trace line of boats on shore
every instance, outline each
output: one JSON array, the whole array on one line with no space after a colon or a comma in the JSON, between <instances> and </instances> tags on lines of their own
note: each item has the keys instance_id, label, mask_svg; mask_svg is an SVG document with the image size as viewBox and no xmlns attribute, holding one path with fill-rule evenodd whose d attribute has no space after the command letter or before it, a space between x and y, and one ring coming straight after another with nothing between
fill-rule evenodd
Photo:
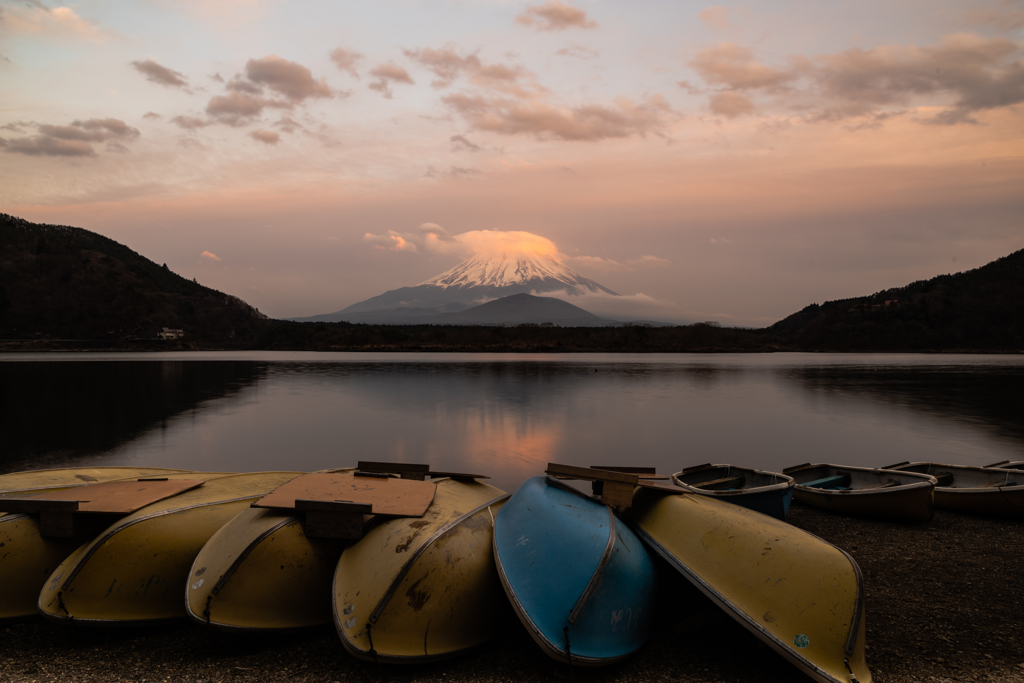
<instances>
[{"instance_id":1,"label":"line of boats on shore","mask_svg":"<svg viewBox=\"0 0 1024 683\"><path fill-rule=\"evenodd\" d=\"M859 566L847 552L785 522L792 498L836 512L907 522L928 522L935 508L1024 519L1024 462L1003 462L987 468L908 462L880 469L808 463L776 473L728 465L700 465L665 477L648 468L602 466L585 468L552 463L511 495L490 485L483 475L431 471L428 465L360 462L357 467L317 472L222 473L124 467L41 470L0 475L0 625L41 615L54 621L102 626L146 625L187 617L209 627L241 632L295 630L334 623L344 648L356 657L379 662L412 663L453 657L496 636L509 604L536 643L553 659L573 665L596 666L619 661L639 649L649 636L667 576L683 577L746 629L813 680L830 683L872 680L865 658L864 585Z\"/></svg>"}]
</instances>

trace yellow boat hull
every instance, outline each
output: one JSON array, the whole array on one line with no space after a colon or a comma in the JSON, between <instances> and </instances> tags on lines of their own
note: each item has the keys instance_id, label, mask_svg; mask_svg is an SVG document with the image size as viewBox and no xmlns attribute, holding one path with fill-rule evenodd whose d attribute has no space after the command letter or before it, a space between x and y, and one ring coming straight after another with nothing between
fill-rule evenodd
<instances>
[{"instance_id":1,"label":"yellow boat hull","mask_svg":"<svg viewBox=\"0 0 1024 683\"><path fill-rule=\"evenodd\" d=\"M198 622L227 630L257 630L305 628L332 623L331 597L333 575L340 555L347 542L335 539L307 538L301 517L284 511L264 508L247 508L214 534L202 549L192 565L186 599L187 616Z\"/></svg>"},{"instance_id":2,"label":"yellow boat hull","mask_svg":"<svg viewBox=\"0 0 1024 683\"><path fill-rule=\"evenodd\" d=\"M433 503L422 518L375 519L375 526L358 541L343 551L334 576L333 601L335 623L345 649L361 659L398 663L414 663L450 657L488 640L497 633L501 615L508 612L508 603L499 580L491 551L493 515L509 496L500 490L484 483L439 479Z\"/></svg>"},{"instance_id":3,"label":"yellow boat hull","mask_svg":"<svg viewBox=\"0 0 1024 683\"><path fill-rule=\"evenodd\" d=\"M727 503L697 495L670 495L639 489L624 516L645 541L724 611L810 677L823 683L869 682L872 677L865 660L865 636L862 575L856 563L847 553L785 522Z\"/></svg>"},{"instance_id":4,"label":"yellow boat hull","mask_svg":"<svg viewBox=\"0 0 1024 683\"><path fill-rule=\"evenodd\" d=\"M38 606L42 616L61 621L73 620L98 625L121 625L157 622L185 617L184 593L193 561L213 534L262 495L300 474L296 472L264 472L213 476L203 473L185 475L207 480L202 486L144 507L112 524L90 543L83 545L56 568L40 592Z\"/></svg>"},{"instance_id":5,"label":"yellow boat hull","mask_svg":"<svg viewBox=\"0 0 1024 683\"><path fill-rule=\"evenodd\" d=\"M0 624L38 617L37 604L39 592L54 569L78 547L92 539L109 524L109 519L85 520L77 524L73 538L47 538L40 535L39 520L36 515L0 513ZM98 467L94 468L73 468L27 471L0 475L0 492L7 496L22 496L127 478L176 474L185 471L159 468L125 467Z\"/></svg>"}]
</instances>

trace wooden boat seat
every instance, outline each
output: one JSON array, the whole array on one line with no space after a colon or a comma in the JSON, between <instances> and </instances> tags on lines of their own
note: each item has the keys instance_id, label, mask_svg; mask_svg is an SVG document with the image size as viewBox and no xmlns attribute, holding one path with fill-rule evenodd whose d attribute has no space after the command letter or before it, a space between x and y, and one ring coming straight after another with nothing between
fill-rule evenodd
<instances>
[{"instance_id":1,"label":"wooden boat seat","mask_svg":"<svg viewBox=\"0 0 1024 683\"><path fill-rule=\"evenodd\" d=\"M849 474L841 474L822 478L801 484L803 486L827 489L834 489L849 488L851 482L851 478Z\"/></svg>"},{"instance_id":2,"label":"wooden boat seat","mask_svg":"<svg viewBox=\"0 0 1024 683\"><path fill-rule=\"evenodd\" d=\"M886 488L900 485L899 482L894 480L888 480L888 481L861 487L860 491L861 490L866 490Z\"/></svg>"},{"instance_id":3,"label":"wooden boat seat","mask_svg":"<svg viewBox=\"0 0 1024 683\"><path fill-rule=\"evenodd\" d=\"M704 489L713 490L722 490L743 488L744 479L742 475L737 477L726 477L693 484L693 486Z\"/></svg>"},{"instance_id":4,"label":"wooden boat seat","mask_svg":"<svg viewBox=\"0 0 1024 683\"><path fill-rule=\"evenodd\" d=\"M942 473L938 473L932 474L937 480L937 486L941 486L945 487L952 486L954 479L953 474L948 472L944 472Z\"/></svg>"}]
</instances>

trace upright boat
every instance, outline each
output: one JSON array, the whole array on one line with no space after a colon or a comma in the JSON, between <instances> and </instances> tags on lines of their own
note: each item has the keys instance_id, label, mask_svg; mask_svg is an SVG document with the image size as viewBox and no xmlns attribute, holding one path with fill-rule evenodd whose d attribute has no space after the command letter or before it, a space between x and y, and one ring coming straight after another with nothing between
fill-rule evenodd
<instances>
[{"instance_id":1,"label":"upright boat","mask_svg":"<svg viewBox=\"0 0 1024 683\"><path fill-rule=\"evenodd\" d=\"M941 509L970 514L1019 519L1024 518L1024 471L1015 469L953 465L924 462L904 462L893 465L888 469L933 476L937 481L935 492L935 506Z\"/></svg>"},{"instance_id":2,"label":"upright boat","mask_svg":"<svg viewBox=\"0 0 1024 683\"><path fill-rule=\"evenodd\" d=\"M937 481L926 474L831 464L805 464L784 469L783 473L795 479L794 498L800 502L843 514L907 522L926 522L931 520L934 513L933 490Z\"/></svg>"},{"instance_id":3,"label":"upright boat","mask_svg":"<svg viewBox=\"0 0 1024 683\"><path fill-rule=\"evenodd\" d=\"M0 512L0 552L0 624L38 617L37 604L38 596L47 578L60 563L78 547L92 538L107 525L101 521L77 525L70 536L43 536L40 524L40 515L24 512ZM0 503L5 499L31 497L41 494L127 478L164 475L184 472L180 470L140 467L85 467L26 471L0 475Z\"/></svg>"},{"instance_id":4,"label":"upright boat","mask_svg":"<svg viewBox=\"0 0 1024 683\"><path fill-rule=\"evenodd\" d=\"M201 480L200 485L177 495L144 506L114 522L92 541L79 548L55 569L40 593L38 605L43 616L60 621L72 620L99 625L144 624L185 617L184 592L193 560L213 533L262 495L301 473L295 472L261 472L244 474L193 473L186 476Z\"/></svg>"},{"instance_id":5,"label":"upright boat","mask_svg":"<svg viewBox=\"0 0 1024 683\"><path fill-rule=\"evenodd\" d=\"M543 651L558 661L587 666L605 665L625 658L646 642L657 598L655 566L647 548L615 513L611 504L603 504L550 476L527 479L494 518L494 555L505 592L524 626ZM600 481L603 487L602 496L606 503L628 503L639 477L633 475L549 464L548 473Z\"/></svg>"},{"instance_id":6,"label":"upright boat","mask_svg":"<svg viewBox=\"0 0 1024 683\"><path fill-rule=\"evenodd\" d=\"M809 677L821 683L868 683L872 677L865 660L865 638L863 580L858 564L848 554L812 535L775 518L701 495L671 495L647 489L638 489L623 516L642 539L725 612Z\"/></svg>"},{"instance_id":7,"label":"upright boat","mask_svg":"<svg viewBox=\"0 0 1024 683\"><path fill-rule=\"evenodd\" d=\"M782 520L786 520L793 495L794 479L788 475L725 464L705 464L687 468L672 475L672 481L689 492L712 497L748 508Z\"/></svg>"}]
</instances>

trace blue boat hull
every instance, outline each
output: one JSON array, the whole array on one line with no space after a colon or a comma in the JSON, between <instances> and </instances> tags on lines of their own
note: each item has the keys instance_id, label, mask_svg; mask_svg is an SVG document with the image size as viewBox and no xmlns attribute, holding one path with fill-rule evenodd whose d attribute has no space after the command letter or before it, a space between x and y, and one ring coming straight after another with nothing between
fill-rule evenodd
<instances>
[{"instance_id":1,"label":"blue boat hull","mask_svg":"<svg viewBox=\"0 0 1024 683\"><path fill-rule=\"evenodd\" d=\"M494 527L494 552L502 583L520 619L543 650L557 660L580 665L604 665L624 658L642 646L648 636L655 605L656 574L654 562L646 547L624 523L611 513L611 509L547 477L536 477L526 481L496 515Z\"/></svg>"}]
</instances>

